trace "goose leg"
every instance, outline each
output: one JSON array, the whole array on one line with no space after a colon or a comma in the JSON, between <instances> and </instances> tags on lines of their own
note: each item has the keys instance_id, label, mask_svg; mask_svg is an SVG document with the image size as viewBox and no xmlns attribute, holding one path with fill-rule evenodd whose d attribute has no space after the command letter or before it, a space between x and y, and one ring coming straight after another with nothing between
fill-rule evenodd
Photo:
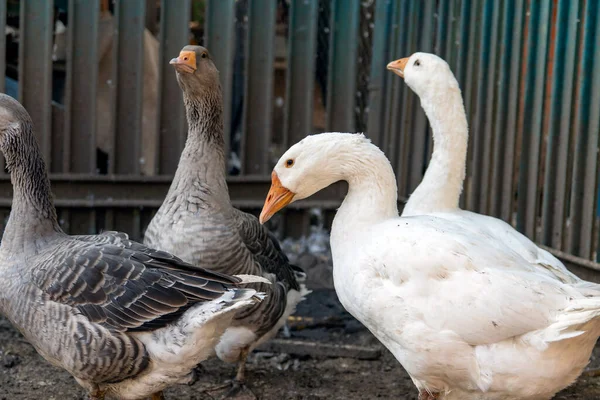
<instances>
[{"instance_id":1,"label":"goose leg","mask_svg":"<svg viewBox=\"0 0 600 400\"><path fill-rule=\"evenodd\" d=\"M153 394L152 393L151 400L165 400L165 398L162 391L158 392L157 392Z\"/></svg>"},{"instance_id":2,"label":"goose leg","mask_svg":"<svg viewBox=\"0 0 600 400\"><path fill-rule=\"evenodd\" d=\"M437 400L439 397L439 393L430 393L426 391L420 391L418 396L418 400Z\"/></svg>"},{"instance_id":3,"label":"goose leg","mask_svg":"<svg viewBox=\"0 0 600 400\"><path fill-rule=\"evenodd\" d=\"M223 399L230 398L235 396L241 392L243 392L252 399L256 400L257 396L245 385L246 375L246 362L250 348L246 348L241 351L240 356L238 363L238 367L236 375L234 379L222 385L205 390L205 392L210 392L223 389L229 387L230 389L220 398Z\"/></svg>"},{"instance_id":4,"label":"goose leg","mask_svg":"<svg viewBox=\"0 0 600 400\"><path fill-rule=\"evenodd\" d=\"M89 393L89 400L104 400L105 398L105 392L98 389Z\"/></svg>"}]
</instances>

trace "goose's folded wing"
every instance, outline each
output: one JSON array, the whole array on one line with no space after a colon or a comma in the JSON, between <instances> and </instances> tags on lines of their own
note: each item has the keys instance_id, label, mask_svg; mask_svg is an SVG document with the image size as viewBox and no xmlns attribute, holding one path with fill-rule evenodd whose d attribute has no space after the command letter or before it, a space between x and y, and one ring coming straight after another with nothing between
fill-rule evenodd
<instances>
[{"instance_id":1,"label":"goose's folded wing","mask_svg":"<svg viewBox=\"0 0 600 400\"><path fill-rule=\"evenodd\" d=\"M256 217L235 209L235 216L238 223L239 233L244 245L253 255L254 260L262 267L264 271L275 275L279 281L286 282L292 289L299 290L297 279L305 274L301 268L290 264L289 260L281 248L279 243L275 236L271 233L262 225L261 225Z\"/></svg>"},{"instance_id":2,"label":"goose's folded wing","mask_svg":"<svg viewBox=\"0 0 600 400\"><path fill-rule=\"evenodd\" d=\"M384 236L389 245L375 237L365 255L366 259L377 260L371 272L367 267L361 274L376 274L370 283L363 286L376 288L372 293L365 294L364 299L376 298L380 308L396 307L395 311L388 314L388 318L411 319L422 322L435 331L452 331L465 342L471 345L490 344L547 328L559 320L566 310L576 305L586 298L577 287L565 283L553 276L540 272L538 268L512 252L501 252L502 247L488 244L489 238L475 236L449 223L422 223L416 220L409 221L404 218L400 222L381 228L388 231ZM367 282L369 276L357 276L363 281Z\"/></svg>"},{"instance_id":3,"label":"goose's folded wing","mask_svg":"<svg viewBox=\"0 0 600 400\"><path fill-rule=\"evenodd\" d=\"M194 267L165 252L153 250L127 239L126 235L108 232L102 235L71 237L48 256L41 266L35 270L32 280L45 294L49 300L72 306L92 321L118 331L137 330L150 330L162 327L173 321L194 304L219 298L234 284L239 281L235 278Z\"/></svg>"}]
</instances>

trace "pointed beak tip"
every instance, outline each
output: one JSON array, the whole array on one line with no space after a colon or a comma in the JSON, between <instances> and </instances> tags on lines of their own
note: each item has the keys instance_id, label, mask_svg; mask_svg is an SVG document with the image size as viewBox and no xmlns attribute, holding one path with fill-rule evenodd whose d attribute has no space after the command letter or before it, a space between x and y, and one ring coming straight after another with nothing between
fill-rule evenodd
<instances>
[{"instance_id":1,"label":"pointed beak tip","mask_svg":"<svg viewBox=\"0 0 600 400\"><path fill-rule=\"evenodd\" d=\"M295 195L294 193L282 185L276 173L273 171L272 178L272 183L259 218L259 222L262 224L266 223L272 216L292 202L293 202Z\"/></svg>"}]
</instances>

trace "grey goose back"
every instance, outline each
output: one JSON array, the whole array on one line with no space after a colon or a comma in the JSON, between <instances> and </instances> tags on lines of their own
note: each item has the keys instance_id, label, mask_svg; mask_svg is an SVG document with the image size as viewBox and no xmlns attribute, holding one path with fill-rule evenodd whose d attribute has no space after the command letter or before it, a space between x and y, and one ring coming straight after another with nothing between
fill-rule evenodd
<instances>
[{"instance_id":1,"label":"grey goose back","mask_svg":"<svg viewBox=\"0 0 600 400\"><path fill-rule=\"evenodd\" d=\"M68 371L89 393L93 399L102 399L105 394L122 399L158 398L163 388L172 384L188 382L197 363L214 354L214 347L221 334L230 324L236 312L259 301L264 296L253 289L237 288L243 281L239 278L193 266L166 252L155 250L130 240L126 234L118 232L105 232L99 235L71 236L64 233L58 224L46 168L34 136L32 122L26 110L13 98L0 93L0 148L5 156L14 191L11 213L0 246L0 310L47 361ZM242 277L249 282L259 277Z\"/></svg>"},{"instance_id":2,"label":"grey goose back","mask_svg":"<svg viewBox=\"0 0 600 400\"><path fill-rule=\"evenodd\" d=\"M236 380L231 382L233 392L243 388L245 362L248 353L259 344L273 337L295 310L296 305L309 293L302 282L306 276L298 267L291 265L275 237L261 225L255 216L239 211L232 206L226 181L222 97L218 71L205 48L198 46L185 46L177 58L171 61L175 68L178 82L182 90L189 128L187 140L173 181L165 200L147 229L144 241L147 245L175 253L187 262L202 266L211 266L222 273L259 275L271 280L272 286L260 284L251 287L268 293L264 301L239 313L232 327L228 328L216 349L219 358L227 362L239 362Z\"/></svg>"}]
</instances>

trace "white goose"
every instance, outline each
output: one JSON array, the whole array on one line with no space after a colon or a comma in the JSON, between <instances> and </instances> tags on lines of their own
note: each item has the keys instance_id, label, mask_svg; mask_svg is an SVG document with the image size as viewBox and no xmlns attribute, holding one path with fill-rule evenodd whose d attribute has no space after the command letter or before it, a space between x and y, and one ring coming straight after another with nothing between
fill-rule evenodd
<instances>
[{"instance_id":1,"label":"white goose","mask_svg":"<svg viewBox=\"0 0 600 400\"><path fill-rule=\"evenodd\" d=\"M463 100L459 86L447 63L436 55L425 53L415 53L410 57L397 60L388 64L387 68L403 78L408 86L420 97L421 104L429 120L433 133L434 147L431 160L423 180L410 197L403 210L402 216L423 215L435 215L442 218L465 222L477 229L487 229L486 233L496 240L502 242L530 262L537 263L551 270L561 279L575 283L578 279L557 258L538 246L507 223L496 218L459 209L459 199L462 191L466 165L468 140L468 125Z\"/></svg>"},{"instance_id":2,"label":"white goose","mask_svg":"<svg viewBox=\"0 0 600 400\"><path fill-rule=\"evenodd\" d=\"M487 227L473 226L466 220L454 220L428 215L398 217L396 180L391 165L383 153L361 134L325 133L308 137L289 149L278 162L272 174L272 185L260 218L262 223L289 203L309 196L339 180L346 180L349 185L348 193L334 220L331 235L335 289L344 307L367 327L394 355L410 375L418 389L420 399L548 399L577 378L587 363L600 331L600 286L569 275L570 279L562 279L545 266L528 260L508 245L491 237Z\"/></svg>"}]
</instances>

